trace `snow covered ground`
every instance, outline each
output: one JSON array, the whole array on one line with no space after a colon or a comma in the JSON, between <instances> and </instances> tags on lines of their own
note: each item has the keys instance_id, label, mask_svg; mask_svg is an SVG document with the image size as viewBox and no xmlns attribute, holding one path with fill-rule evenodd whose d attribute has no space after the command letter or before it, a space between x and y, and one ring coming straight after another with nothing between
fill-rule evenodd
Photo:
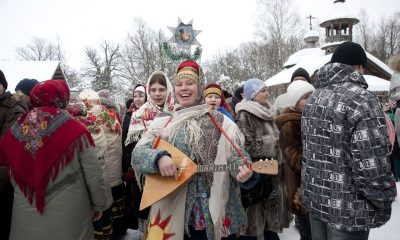
<instances>
[{"instance_id":1,"label":"snow covered ground","mask_svg":"<svg viewBox=\"0 0 400 240\"><path fill-rule=\"evenodd\" d=\"M370 231L369 240L396 240L400 239L400 194L396 197L396 201L392 205L392 212L391 219L383 226L379 228L376 228ZM279 234L281 240L296 240L300 239L299 235L297 231L294 226L294 222L292 222L290 228L284 230L283 234ZM128 235L122 240L136 240L138 239L136 230L128 230ZM399 193L400 190L400 182L397 182L397 187Z\"/></svg>"}]
</instances>

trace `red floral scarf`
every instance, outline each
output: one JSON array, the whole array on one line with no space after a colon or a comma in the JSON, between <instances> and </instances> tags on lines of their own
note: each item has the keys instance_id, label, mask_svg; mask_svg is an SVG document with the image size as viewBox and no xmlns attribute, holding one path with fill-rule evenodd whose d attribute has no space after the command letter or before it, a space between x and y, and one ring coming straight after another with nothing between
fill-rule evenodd
<instances>
[{"instance_id":1,"label":"red floral scarf","mask_svg":"<svg viewBox=\"0 0 400 240\"><path fill-rule=\"evenodd\" d=\"M71 162L77 149L81 151L90 145L94 146L91 136L84 126L74 119L67 111L62 109L67 106L69 97L69 89L65 82L61 80L49 80L39 84L32 89L31 94L31 104L35 108L22 116L3 137L0 142L0 153L1 157L9 167L11 175L20 189L31 204L35 195L36 209L42 214L45 206L45 195L46 189L50 180L54 181L58 175L59 171Z\"/></svg>"}]
</instances>

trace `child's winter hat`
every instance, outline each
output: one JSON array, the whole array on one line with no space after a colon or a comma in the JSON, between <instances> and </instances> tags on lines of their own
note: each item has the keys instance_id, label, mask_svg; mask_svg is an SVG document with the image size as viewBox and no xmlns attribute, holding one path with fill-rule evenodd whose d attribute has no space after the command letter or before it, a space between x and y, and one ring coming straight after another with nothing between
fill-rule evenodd
<instances>
[{"instance_id":1,"label":"child's winter hat","mask_svg":"<svg viewBox=\"0 0 400 240\"><path fill-rule=\"evenodd\" d=\"M262 80L258 79L250 79L246 81L244 87L244 93L246 100L250 101L251 100L257 95L262 88L266 87L265 83Z\"/></svg>"},{"instance_id":2,"label":"child's winter hat","mask_svg":"<svg viewBox=\"0 0 400 240\"><path fill-rule=\"evenodd\" d=\"M223 99L224 97L221 87L217 84L211 83L209 84L205 87L203 94L204 96L205 97L210 94L213 93L218 95L219 96Z\"/></svg>"},{"instance_id":3,"label":"child's winter hat","mask_svg":"<svg viewBox=\"0 0 400 240\"><path fill-rule=\"evenodd\" d=\"M315 88L309 83L305 81L294 81L288 86L287 91L287 96L289 100L290 107L293 109L294 109L299 100L306 94L315 91Z\"/></svg>"}]
</instances>

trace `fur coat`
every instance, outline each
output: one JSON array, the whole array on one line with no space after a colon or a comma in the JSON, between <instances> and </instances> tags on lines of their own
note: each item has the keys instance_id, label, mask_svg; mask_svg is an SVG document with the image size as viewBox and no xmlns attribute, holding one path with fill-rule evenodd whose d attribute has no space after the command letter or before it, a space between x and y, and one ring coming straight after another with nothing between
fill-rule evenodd
<instances>
[{"instance_id":1,"label":"fur coat","mask_svg":"<svg viewBox=\"0 0 400 240\"><path fill-rule=\"evenodd\" d=\"M285 160L285 189L288 201L289 210L296 215L302 215L306 213L305 207L303 208L300 197L301 173L302 148L301 135L301 112L295 111L289 108L285 108L275 120L277 126L280 131L279 143Z\"/></svg>"},{"instance_id":2,"label":"fur coat","mask_svg":"<svg viewBox=\"0 0 400 240\"><path fill-rule=\"evenodd\" d=\"M246 227L241 234L244 235L255 236L261 234L265 230L269 230L277 232L281 232L283 227L287 227L287 210L284 198L283 187L283 177L282 164L283 159L279 144L279 131L275 124L272 112L269 106L264 106L254 101L250 101L242 100L236 107L238 125L245 137L245 149L251 157L252 161L256 161L267 158L273 158L278 160L280 169L278 175L274 176L268 176L264 181L272 181L273 189L267 200L251 206L247 208L247 214L248 222Z\"/></svg>"}]
</instances>

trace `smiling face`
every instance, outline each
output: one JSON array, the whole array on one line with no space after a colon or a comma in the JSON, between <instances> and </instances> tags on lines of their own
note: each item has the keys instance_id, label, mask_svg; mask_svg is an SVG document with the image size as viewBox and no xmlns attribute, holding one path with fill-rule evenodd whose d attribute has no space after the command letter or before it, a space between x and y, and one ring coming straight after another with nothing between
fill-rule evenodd
<instances>
[{"instance_id":1,"label":"smiling face","mask_svg":"<svg viewBox=\"0 0 400 240\"><path fill-rule=\"evenodd\" d=\"M263 105L266 105L268 103L268 99L269 95L268 89L267 87L263 87L257 94L254 98L254 102L255 101Z\"/></svg>"},{"instance_id":2,"label":"smiling face","mask_svg":"<svg viewBox=\"0 0 400 240\"><path fill-rule=\"evenodd\" d=\"M190 79L185 78L176 81L174 86L175 96L177 100L182 107L188 107L194 105L198 96L199 93L198 86L195 81Z\"/></svg>"},{"instance_id":3,"label":"smiling face","mask_svg":"<svg viewBox=\"0 0 400 240\"><path fill-rule=\"evenodd\" d=\"M133 101L136 108L139 108L144 104L145 100L145 95L144 93L139 91L135 91L133 97Z\"/></svg>"},{"instance_id":4,"label":"smiling face","mask_svg":"<svg viewBox=\"0 0 400 240\"><path fill-rule=\"evenodd\" d=\"M160 107L163 107L167 96L167 88L159 83L157 82L156 82L151 85L150 84L149 93L151 100L152 98L153 103Z\"/></svg>"},{"instance_id":5,"label":"smiling face","mask_svg":"<svg viewBox=\"0 0 400 240\"><path fill-rule=\"evenodd\" d=\"M220 96L219 95L214 93L210 93L205 97L205 101L207 105L207 107L213 109L213 110L217 109L220 105L222 100Z\"/></svg>"}]
</instances>

